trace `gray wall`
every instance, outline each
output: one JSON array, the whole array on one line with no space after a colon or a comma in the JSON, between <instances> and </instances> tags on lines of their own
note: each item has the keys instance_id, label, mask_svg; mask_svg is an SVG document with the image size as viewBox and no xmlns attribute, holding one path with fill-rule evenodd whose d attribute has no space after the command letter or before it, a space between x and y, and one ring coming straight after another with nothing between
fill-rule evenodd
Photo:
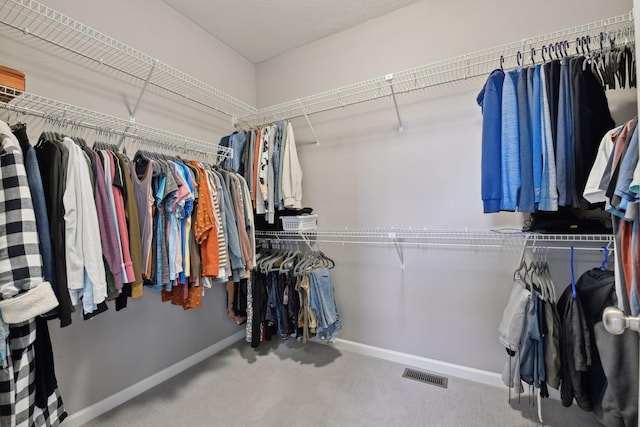
<instances>
[{"instance_id":1,"label":"gray wall","mask_svg":"<svg viewBox=\"0 0 640 427\"><path fill-rule=\"evenodd\" d=\"M535 6L509 2L422 2L255 66L157 0L94 2L75 0L48 0L50 6L197 77L249 103L267 105L506 42L622 13L632 8L629 0L586 4L576 1L539 3ZM295 123L304 174L304 204L316 208L322 227L490 228L522 224L518 214L483 215L479 197L480 113L474 99L482 81L475 81L401 99L400 106L407 131L398 135L391 100L311 117L322 143L319 147L305 144L312 139L302 120ZM333 278L344 326L343 338L371 345L499 372L504 355L496 340L496 328L510 288L510 280L519 249L405 249L406 270L401 270L393 247L325 245L326 252L338 262ZM72 413L117 392L239 330L224 314L225 294L220 287L207 292L201 310L186 311L160 302L159 294L149 290L121 313L113 310L86 323L78 318L65 330L51 323L58 377L68 411ZM78 61L43 44L34 49L10 38L0 28L0 63L26 71L28 91L125 118L138 93L139 83L127 81ZM146 94L136 119L143 123L206 140L215 140L231 131L230 122L182 106L151 92ZM635 92L617 93L611 103L619 120L630 118ZM552 268L560 288L568 282L567 253L560 253ZM582 257L577 270L583 271L596 263L598 257ZM28 119L30 134L36 139L43 123Z\"/></svg>"},{"instance_id":2,"label":"gray wall","mask_svg":"<svg viewBox=\"0 0 640 427\"><path fill-rule=\"evenodd\" d=\"M67 410L73 413L105 398L239 331L234 321L225 316L226 293L219 285L205 293L202 310L187 310L161 302L159 293L146 288L142 299L130 300L128 309L116 313L112 305L110 311L86 322L76 315L70 327L60 329L57 321L50 322L58 379ZM256 87L255 66L160 1L151 0L92 2L65 0L46 0L47 5L194 76L255 106ZM73 55L53 49L46 43L38 44L35 49L17 41L0 25L0 63L27 72L27 91L127 119L139 92L140 82L132 81L84 62L79 64ZM204 113L149 91L144 95L137 117L137 122L209 141L215 141L232 131L231 120ZM25 118L31 138L36 139L43 126L42 120ZM88 141L94 141L94 132L83 132ZM127 152L134 154L135 146L127 142ZM6 113L0 112L2 119L7 119Z\"/></svg>"},{"instance_id":3,"label":"gray wall","mask_svg":"<svg viewBox=\"0 0 640 427\"><path fill-rule=\"evenodd\" d=\"M481 78L398 99L405 130L399 133L391 99L311 116L320 145L307 144L313 139L303 119L294 121L303 171L304 205L313 207L318 214L320 227L395 227L468 229L487 229L522 225L521 214L483 215L480 191L481 113L474 99L484 82ZM336 262L333 278L344 330L340 337L353 341L495 372L501 371L505 354L497 340L497 329L510 289L521 248L489 249L431 248L405 249L406 269L402 271L394 248L324 244L323 248ZM588 2L575 1L527 3L496 0L489 2L421 2L257 65L258 103L263 106L485 48L628 12L632 1ZM610 93L610 104L618 123L635 115L635 89ZM554 251L552 270L559 291L569 283L568 252ZM578 274L600 263L599 254L579 253Z\"/></svg>"}]
</instances>

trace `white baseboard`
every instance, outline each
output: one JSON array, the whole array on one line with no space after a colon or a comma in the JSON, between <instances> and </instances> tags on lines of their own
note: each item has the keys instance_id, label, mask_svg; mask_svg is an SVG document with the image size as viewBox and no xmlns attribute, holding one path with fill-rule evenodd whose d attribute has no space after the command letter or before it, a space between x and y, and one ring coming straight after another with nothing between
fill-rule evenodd
<instances>
[{"instance_id":1,"label":"white baseboard","mask_svg":"<svg viewBox=\"0 0 640 427\"><path fill-rule=\"evenodd\" d=\"M66 427L71 427L80 426L89 421L130 400L142 393L154 387L191 367L237 342L245 337L245 331L242 330L190 356L185 359L170 366L135 384L71 415L62 423Z\"/></svg>"},{"instance_id":2,"label":"white baseboard","mask_svg":"<svg viewBox=\"0 0 640 427\"><path fill-rule=\"evenodd\" d=\"M507 393L508 389L502 381L501 374L497 373L442 361L413 355L359 343L343 339L336 338L334 346L340 349L403 364L437 373L456 377L484 384L501 388ZM549 398L556 400L560 400L560 395L559 391L549 388Z\"/></svg>"},{"instance_id":3,"label":"white baseboard","mask_svg":"<svg viewBox=\"0 0 640 427\"><path fill-rule=\"evenodd\" d=\"M334 345L338 348L402 364L404 364L441 374L448 375L488 385L507 388L502 382L501 375L497 373L464 366L442 361L409 354L377 347L337 338Z\"/></svg>"}]
</instances>

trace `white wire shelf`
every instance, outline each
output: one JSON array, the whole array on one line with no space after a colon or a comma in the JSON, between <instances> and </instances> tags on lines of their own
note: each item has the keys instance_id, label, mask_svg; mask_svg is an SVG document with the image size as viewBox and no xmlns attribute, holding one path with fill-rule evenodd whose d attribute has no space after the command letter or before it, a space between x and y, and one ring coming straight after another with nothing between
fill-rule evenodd
<instances>
[{"instance_id":1,"label":"white wire shelf","mask_svg":"<svg viewBox=\"0 0 640 427\"><path fill-rule=\"evenodd\" d=\"M504 58L504 68L516 66L518 53L523 53L522 64L531 63L530 55L531 49L535 49L537 62L541 60L540 51L541 47L551 45L565 40L575 45L576 38L588 35L592 36L590 45L593 49L598 42L598 33L620 34L633 40L633 14L630 13L514 42L391 74L379 77L259 109L254 113L238 118L238 125L254 126L285 119L292 119L312 114L422 90L449 83L453 83L488 75L492 70L500 67L500 57ZM625 37L619 37L616 42L623 42Z\"/></svg>"},{"instance_id":2,"label":"white wire shelf","mask_svg":"<svg viewBox=\"0 0 640 427\"><path fill-rule=\"evenodd\" d=\"M373 229L350 229L329 228L323 229L300 231L256 231L256 239L273 242L308 242L346 244L418 246L488 247L492 248L515 247L521 247L525 244L531 246L568 248L572 245L593 247L597 251L603 246L611 249L614 241L613 236L608 234L548 234L526 233L514 230L461 230L377 228Z\"/></svg>"},{"instance_id":3,"label":"white wire shelf","mask_svg":"<svg viewBox=\"0 0 640 427\"><path fill-rule=\"evenodd\" d=\"M10 111L39 117L49 121L52 126L68 129L79 127L91 129L109 135L122 136L170 150L177 153L194 154L205 156L218 156L233 157L233 150L229 148L155 128L116 117L26 92L18 91L16 89L0 85L0 99L9 100L8 102L0 102L0 107Z\"/></svg>"},{"instance_id":4,"label":"white wire shelf","mask_svg":"<svg viewBox=\"0 0 640 427\"><path fill-rule=\"evenodd\" d=\"M22 35L23 40L35 39L45 41L92 61L99 66L108 67L144 82L150 74L149 85L218 112L231 118L256 112L254 107L216 88L115 39L45 5L33 0L0 0L0 22L15 30L16 37Z\"/></svg>"},{"instance_id":5,"label":"white wire shelf","mask_svg":"<svg viewBox=\"0 0 640 427\"><path fill-rule=\"evenodd\" d=\"M500 57L504 58L504 67L515 66L518 52L523 52L523 62L530 61L528 53L533 48L539 54L541 47L565 40L575 44L575 37L590 35L592 43L597 43L597 36L600 32L612 34L625 30L631 39L633 17L630 13L514 42L360 82L354 84L258 109L136 49L34 0L0 0L0 21L15 32L14 36L26 40L33 39L45 41L91 61L99 66L108 67L144 82L148 81L150 86L211 109L231 118L236 125L253 126L335 109L391 97L404 94L487 75L492 70L500 66Z\"/></svg>"}]
</instances>

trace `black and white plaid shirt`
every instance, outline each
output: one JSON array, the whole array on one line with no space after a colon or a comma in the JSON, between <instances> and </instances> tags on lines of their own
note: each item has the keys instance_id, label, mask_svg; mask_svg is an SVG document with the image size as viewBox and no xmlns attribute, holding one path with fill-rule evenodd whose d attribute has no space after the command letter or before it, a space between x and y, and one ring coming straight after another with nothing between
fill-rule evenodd
<instances>
[{"instance_id":1,"label":"black and white plaid shirt","mask_svg":"<svg viewBox=\"0 0 640 427\"><path fill-rule=\"evenodd\" d=\"M0 425L23 426L56 426L67 416L57 387L47 398L46 406L42 408L35 405L35 361L36 317L49 311L58 304L57 300L49 283L44 281L35 215L21 149L5 122L0 122L0 312L1 330L6 331L5 323L9 324L9 336L4 335L2 343L7 350L3 358L4 369L0 369Z\"/></svg>"},{"instance_id":2,"label":"black and white plaid shirt","mask_svg":"<svg viewBox=\"0 0 640 427\"><path fill-rule=\"evenodd\" d=\"M32 201L20 148L10 143L8 137L3 136L3 142L0 151L0 294L3 300L14 297L20 292L29 290L43 282L42 262L39 250L39 243Z\"/></svg>"},{"instance_id":3,"label":"black and white plaid shirt","mask_svg":"<svg viewBox=\"0 0 640 427\"><path fill-rule=\"evenodd\" d=\"M47 312L59 304L49 283L44 281L35 215L21 149L5 122L0 122L0 290L0 312L5 323L21 323Z\"/></svg>"}]
</instances>

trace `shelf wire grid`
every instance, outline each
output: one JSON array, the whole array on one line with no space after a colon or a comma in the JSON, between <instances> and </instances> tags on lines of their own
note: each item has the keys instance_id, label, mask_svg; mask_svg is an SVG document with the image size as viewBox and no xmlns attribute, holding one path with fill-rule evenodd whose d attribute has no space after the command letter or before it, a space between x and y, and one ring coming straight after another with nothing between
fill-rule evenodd
<instances>
[{"instance_id":1,"label":"shelf wire grid","mask_svg":"<svg viewBox=\"0 0 640 427\"><path fill-rule=\"evenodd\" d=\"M155 67L149 82L150 86L183 98L216 111L230 118L255 112L256 108L218 89L140 51L43 4L33 0L2 0L0 4L0 22L13 29L24 34L50 43L103 66L109 67L144 82L153 66Z\"/></svg>"},{"instance_id":2,"label":"shelf wire grid","mask_svg":"<svg viewBox=\"0 0 640 427\"><path fill-rule=\"evenodd\" d=\"M48 42L88 59L144 81L153 67L150 85L205 106L232 118L237 125L258 125L280 120L301 117L305 114L311 114L390 97L394 94L401 95L449 83L459 82L486 75L500 65L499 58L504 58L504 67L516 65L517 52L523 52L525 62L531 47L539 51L541 45L549 45L565 40L574 43L576 36L590 35L595 36L600 32L611 34L624 29L629 31L634 15L630 13L514 42L391 74L259 109L235 98L187 74L103 33L77 21L34 0L0 0L0 22L18 31Z\"/></svg>"},{"instance_id":3,"label":"shelf wire grid","mask_svg":"<svg viewBox=\"0 0 640 427\"><path fill-rule=\"evenodd\" d=\"M205 156L218 155L229 157L233 157L233 149L144 125L99 112L80 107L12 88L0 85L0 98L9 102L0 102L0 107L10 111L39 117L49 121L53 124L63 127L82 127L109 134L122 135L129 138L181 153L191 153Z\"/></svg>"},{"instance_id":4,"label":"shelf wire grid","mask_svg":"<svg viewBox=\"0 0 640 427\"><path fill-rule=\"evenodd\" d=\"M608 234L548 234L526 233L513 230L472 230L422 229L402 229L390 228L352 229L326 228L322 229L299 231L256 231L256 238L265 241L330 243L345 244L421 246L468 247L487 247L491 248L520 247L525 244L531 247L552 248L568 248L572 245L590 246L584 249L600 250L603 246L610 250L614 241L613 236Z\"/></svg>"},{"instance_id":5,"label":"shelf wire grid","mask_svg":"<svg viewBox=\"0 0 640 427\"><path fill-rule=\"evenodd\" d=\"M248 126L258 125L284 119L300 118L306 114L312 114L385 98L393 96L391 87L397 96L450 83L460 82L488 75L492 70L500 67L500 57L504 59L503 68L517 66L518 51L522 53L521 66L531 62L530 56L531 48L535 49L538 62L541 58L540 47L566 41L575 48L576 38L589 35L591 39L590 47L595 49L600 31L607 35L625 35L615 39L619 46L627 38L633 40L633 13L629 13L542 35L521 40L436 62L426 65L379 77L259 109L254 113L239 118L237 123Z\"/></svg>"}]
</instances>

